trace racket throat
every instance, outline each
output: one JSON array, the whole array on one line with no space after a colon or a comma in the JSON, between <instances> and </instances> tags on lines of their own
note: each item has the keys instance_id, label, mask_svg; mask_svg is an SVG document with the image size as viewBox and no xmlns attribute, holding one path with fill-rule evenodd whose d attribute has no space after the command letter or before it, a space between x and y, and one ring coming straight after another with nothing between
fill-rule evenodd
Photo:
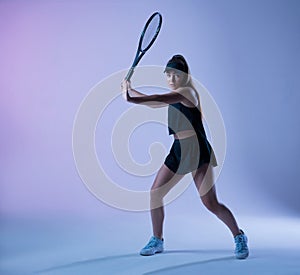
<instances>
[{"instance_id":1,"label":"racket throat","mask_svg":"<svg viewBox=\"0 0 300 275\"><path fill-rule=\"evenodd\" d=\"M130 80L134 72L134 67L131 67L127 74L125 78L127 81L131 81Z\"/></svg>"}]
</instances>

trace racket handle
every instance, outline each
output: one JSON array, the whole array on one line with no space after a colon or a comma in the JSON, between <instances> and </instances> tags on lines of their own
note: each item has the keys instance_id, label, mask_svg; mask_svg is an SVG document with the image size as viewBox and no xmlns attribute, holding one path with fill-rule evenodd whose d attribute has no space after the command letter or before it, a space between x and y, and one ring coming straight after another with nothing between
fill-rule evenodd
<instances>
[{"instance_id":1,"label":"racket handle","mask_svg":"<svg viewBox=\"0 0 300 275\"><path fill-rule=\"evenodd\" d=\"M125 78L125 80L130 81L131 78L134 72L134 67L131 67L127 74Z\"/></svg>"}]
</instances>

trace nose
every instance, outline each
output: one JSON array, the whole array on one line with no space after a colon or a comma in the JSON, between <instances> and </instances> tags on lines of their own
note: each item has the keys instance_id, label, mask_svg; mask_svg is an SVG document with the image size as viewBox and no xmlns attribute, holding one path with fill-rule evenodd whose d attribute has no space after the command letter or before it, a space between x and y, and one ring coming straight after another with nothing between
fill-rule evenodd
<instances>
[{"instance_id":1,"label":"nose","mask_svg":"<svg viewBox=\"0 0 300 275\"><path fill-rule=\"evenodd\" d=\"M171 75L170 79L172 83L175 83L175 76L173 75Z\"/></svg>"}]
</instances>

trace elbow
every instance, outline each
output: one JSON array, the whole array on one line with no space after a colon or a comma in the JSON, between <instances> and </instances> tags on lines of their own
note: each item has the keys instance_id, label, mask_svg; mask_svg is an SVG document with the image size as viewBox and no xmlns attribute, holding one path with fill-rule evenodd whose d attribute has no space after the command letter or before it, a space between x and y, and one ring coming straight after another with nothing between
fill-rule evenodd
<instances>
[{"instance_id":1,"label":"elbow","mask_svg":"<svg viewBox=\"0 0 300 275\"><path fill-rule=\"evenodd\" d=\"M160 108L162 106L156 105L149 105L147 106L153 109Z\"/></svg>"}]
</instances>

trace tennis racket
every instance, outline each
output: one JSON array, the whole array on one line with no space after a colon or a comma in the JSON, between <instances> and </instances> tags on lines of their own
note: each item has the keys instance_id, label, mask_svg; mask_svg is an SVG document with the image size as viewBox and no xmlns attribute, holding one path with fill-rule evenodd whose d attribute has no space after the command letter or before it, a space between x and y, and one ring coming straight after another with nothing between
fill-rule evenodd
<instances>
[{"instance_id":1,"label":"tennis racket","mask_svg":"<svg viewBox=\"0 0 300 275\"><path fill-rule=\"evenodd\" d=\"M134 70L137 65L146 52L148 51L153 44L157 37L159 33L162 23L162 17L160 13L158 12L154 12L150 17L146 23L141 34L135 58L134 59L133 63L126 76L125 79L129 81L131 78L134 72Z\"/></svg>"}]
</instances>

